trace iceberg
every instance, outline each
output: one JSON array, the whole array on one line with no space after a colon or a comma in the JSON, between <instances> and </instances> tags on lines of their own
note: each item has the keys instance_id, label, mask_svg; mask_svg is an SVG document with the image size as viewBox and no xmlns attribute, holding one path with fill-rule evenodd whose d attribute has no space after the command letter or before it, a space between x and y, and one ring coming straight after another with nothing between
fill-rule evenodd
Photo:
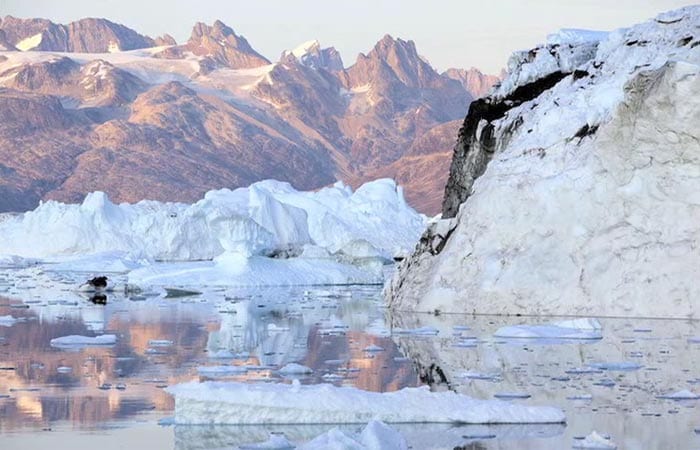
<instances>
[{"instance_id":1,"label":"iceberg","mask_svg":"<svg viewBox=\"0 0 700 450\"><path fill-rule=\"evenodd\" d=\"M245 256L260 255L281 257L299 255L310 243L321 247L331 254L339 252L369 254L389 258L406 255L418 239L427 219L405 203L402 189L391 179L381 179L364 184L355 192L340 182L316 192L299 192L287 183L271 180L261 181L244 188L208 191L204 198L193 204L142 201L135 204L113 204L104 192L94 192L87 195L82 204L65 204L54 201L44 202L34 210L8 218L0 223L0 246L4 254L25 258L46 258L84 254L124 252L130 255L165 261L187 261L210 260L226 252L238 253Z\"/></svg>"},{"instance_id":2,"label":"iceberg","mask_svg":"<svg viewBox=\"0 0 700 450\"><path fill-rule=\"evenodd\" d=\"M116 344L117 340L116 336L111 334L106 334L93 337L78 335L70 335L51 339L50 344L52 347L63 348L76 348L94 346L107 346Z\"/></svg>"},{"instance_id":3,"label":"iceberg","mask_svg":"<svg viewBox=\"0 0 700 450\"><path fill-rule=\"evenodd\" d=\"M298 192L289 183L267 180L234 190L224 189L207 192L203 199L191 204L142 201L135 204L113 204L104 192L89 193L81 204L65 204L54 201L43 202L35 210L5 218L0 223L0 265L27 264L38 258L52 271L84 271L96 273L127 273L130 284L183 287L197 285L253 286L376 284L384 282L384 265L396 258L407 256L426 224L426 217L416 212L405 202L402 189L391 179L380 179L361 186L355 192L340 182L315 192Z\"/></svg>"},{"instance_id":4,"label":"iceberg","mask_svg":"<svg viewBox=\"0 0 700 450\"><path fill-rule=\"evenodd\" d=\"M422 237L414 255L404 261L386 290L386 298L394 310L427 312L520 315L553 315L697 318L700 287L696 282L700 256L693 246L700 234L698 180L700 145L698 126L700 75L697 30L700 23L700 7L693 5L609 34L569 31L551 37L548 44L514 54L509 61L507 78L486 97L473 102L453 158L441 218Z\"/></svg>"},{"instance_id":5,"label":"iceberg","mask_svg":"<svg viewBox=\"0 0 700 450\"><path fill-rule=\"evenodd\" d=\"M302 385L295 379L292 384L252 384L229 382L182 383L165 389L175 397L175 423L180 424L281 424L364 423L374 419L390 423L457 423L480 424L505 423L562 423L565 419L563 412L555 408L518 405L496 400L477 400L468 396L451 392L431 392L429 387L405 388L398 391L381 393L364 391L353 387L338 387L329 384L313 385Z\"/></svg>"}]
</instances>

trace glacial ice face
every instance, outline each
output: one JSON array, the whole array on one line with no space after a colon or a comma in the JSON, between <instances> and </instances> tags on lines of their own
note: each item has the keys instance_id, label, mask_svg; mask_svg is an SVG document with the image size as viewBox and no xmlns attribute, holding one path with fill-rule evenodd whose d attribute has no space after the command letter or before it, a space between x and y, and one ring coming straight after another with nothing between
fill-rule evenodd
<instances>
[{"instance_id":1,"label":"glacial ice face","mask_svg":"<svg viewBox=\"0 0 700 450\"><path fill-rule=\"evenodd\" d=\"M466 199L455 218L433 224L422 238L416 253L404 263L385 291L392 308L403 310L520 314L630 315L672 317L698 317L693 301L700 293L697 280L700 257L696 247L700 236L700 195L697 190L700 173L700 107L700 37L696 37L696 28L700 23L700 7L689 7L663 15L635 27L612 32L596 46L596 54L535 98L514 106L492 121L479 123L469 141L485 141L479 133L488 132L489 154L482 174L470 172L474 165L453 163L445 201L465 179L476 179L463 192ZM488 101L497 102L534 78L522 76L525 63L545 77L556 69L536 59L511 68L511 75ZM454 150L467 162L485 146L465 147Z\"/></svg>"}]
</instances>

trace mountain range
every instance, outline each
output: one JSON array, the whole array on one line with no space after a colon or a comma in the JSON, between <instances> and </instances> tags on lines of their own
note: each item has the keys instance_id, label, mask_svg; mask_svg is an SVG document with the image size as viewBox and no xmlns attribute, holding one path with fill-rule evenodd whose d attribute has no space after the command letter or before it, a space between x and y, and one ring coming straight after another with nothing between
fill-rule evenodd
<instances>
[{"instance_id":1,"label":"mountain range","mask_svg":"<svg viewBox=\"0 0 700 450\"><path fill-rule=\"evenodd\" d=\"M195 24L188 42L178 45L170 35L152 38L107 20L87 18L63 26L44 19L20 19L9 16L0 19L0 178L0 212L32 209L42 200L80 201L88 191L106 191L113 200L133 202L148 198L163 201L195 201L211 188L237 188L268 177L289 182L299 189L316 189L340 179L354 186L377 177L393 177L404 186L409 203L428 214L438 213L461 118L472 100L484 94L500 77L484 75L476 69L452 69L439 74L418 52L414 43L386 35L366 54L360 54L354 64L346 68L338 51L311 41L284 53L273 63L221 21Z\"/></svg>"}]
</instances>

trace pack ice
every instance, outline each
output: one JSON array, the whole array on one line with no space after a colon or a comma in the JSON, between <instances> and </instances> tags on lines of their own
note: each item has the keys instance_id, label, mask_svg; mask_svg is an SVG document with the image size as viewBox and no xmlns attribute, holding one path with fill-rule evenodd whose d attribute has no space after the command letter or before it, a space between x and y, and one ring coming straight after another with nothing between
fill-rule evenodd
<instances>
[{"instance_id":1,"label":"pack ice","mask_svg":"<svg viewBox=\"0 0 700 450\"><path fill-rule=\"evenodd\" d=\"M386 292L392 307L399 310L541 315L699 317L695 301L700 295L698 280L700 228L700 93L700 5L665 13L644 23L604 34L569 30L550 36L548 44L512 55L506 80L486 98L472 103L455 152L443 207L443 219L430 226L413 256L405 260Z\"/></svg>"}]
</instances>

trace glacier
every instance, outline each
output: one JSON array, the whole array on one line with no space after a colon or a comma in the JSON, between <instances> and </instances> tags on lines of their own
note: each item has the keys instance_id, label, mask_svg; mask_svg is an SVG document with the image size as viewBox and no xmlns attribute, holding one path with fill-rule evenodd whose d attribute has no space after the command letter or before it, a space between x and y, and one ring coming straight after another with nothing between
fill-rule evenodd
<instances>
[{"instance_id":1,"label":"glacier","mask_svg":"<svg viewBox=\"0 0 700 450\"><path fill-rule=\"evenodd\" d=\"M387 300L394 310L464 313L697 318L700 268L700 193L697 188L700 177L700 60L700 7L693 6L666 13L641 24L607 33L562 32L550 37L550 44L512 55L507 78L485 99L473 102L454 155L441 220L429 226L413 256L405 260L386 289Z\"/></svg>"}]
</instances>

